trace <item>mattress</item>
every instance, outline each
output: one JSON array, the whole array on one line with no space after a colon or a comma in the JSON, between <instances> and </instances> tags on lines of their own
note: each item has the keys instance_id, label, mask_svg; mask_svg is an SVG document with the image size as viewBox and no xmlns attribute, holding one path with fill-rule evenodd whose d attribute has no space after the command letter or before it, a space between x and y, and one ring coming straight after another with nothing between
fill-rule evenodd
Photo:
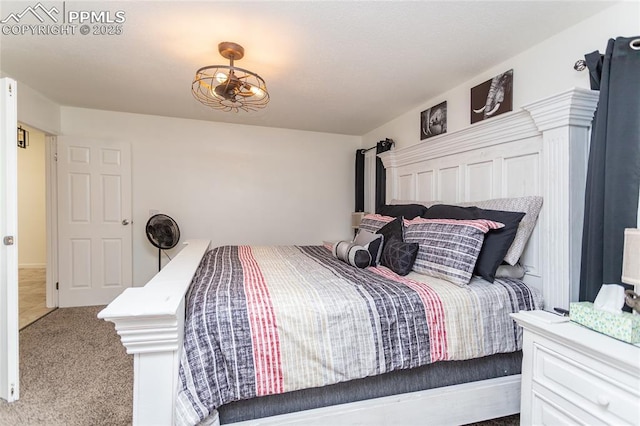
<instances>
[{"instance_id":1,"label":"mattress","mask_svg":"<svg viewBox=\"0 0 640 426\"><path fill-rule=\"evenodd\" d=\"M178 424L196 424L210 415L219 407L230 402L331 385L402 370L413 369L440 361L468 360L521 349L521 332L508 313L540 308L542 304L541 296L519 280L501 279L491 283L476 278L463 288L441 280L413 275L401 277L384 267L355 268L337 259L324 246L296 246L274 247L226 246L210 250L203 259L187 295L184 344L180 366L176 419Z\"/></svg>"}]
</instances>

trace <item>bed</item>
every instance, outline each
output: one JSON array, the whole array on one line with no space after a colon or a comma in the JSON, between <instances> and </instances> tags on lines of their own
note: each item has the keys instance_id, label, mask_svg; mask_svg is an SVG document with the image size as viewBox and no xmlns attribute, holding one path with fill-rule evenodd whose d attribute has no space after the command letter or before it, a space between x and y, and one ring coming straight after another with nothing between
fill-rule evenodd
<instances>
[{"instance_id":1,"label":"bed","mask_svg":"<svg viewBox=\"0 0 640 426\"><path fill-rule=\"evenodd\" d=\"M541 307L540 294L546 308L567 307L577 296L580 255L579 249L590 123L598 96L588 90L570 89L555 96L527 105L520 110L480 123L458 132L438 136L417 145L380 154L387 171L387 198L401 204L418 200L425 204L435 201L446 204L480 203L484 200L533 196L543 197L544 205L519 259L527 271L523 280L531 290L528 309ZM143 287L127 289L98 315L113 322L128 353L134 354L134 380L133 423L141 425L176 424L176 404L184 400L180 363L184 355L186 296L194 276L201 275L201 261L231 249L217 248L211 251L207 240L191 240L167 266ZM335 401L324 407L301 406L302 411L287 414L267 413L267 417L245 422L233 414L228 417L235 424L417 424L425 421L441 424L462 424L519 412L520 374L509 374L500 377L482 378L459 384L443 384L431 389L403 389L391 395L367 394L362 400L350 402ZM300 392L301 401L318 399L317 395L305 393L307 386L330 395L341 392L332 386L355 382L372 373L382 381L387 374L386 369L373 362L362 373L345 367L338 370L338 381L302 381L286 388ZM317 263L319 258L330 259L333 270L358 269L344 263L337 263L326 247L283 247L290 252L285 258L296 252ZM446 355L447 362L432 365L455 365L454 370L460 370L461 365L451 363L477 362L492 354L480 351L472 354L470 358ZM378 285L389 286L387 271L383 267L365 271L371 280L381 280ZM431 364L415 361L410 357L398 362L412 368L400 368L406 375ZM205 422L216 424L221 419L216 410L207 416ZM416 276L400 278L416 288L421 284ZM253 259L259 252L274 248L246 248ZM513 348L488 351L497 354L511 353ZM517 342L517 329L513 323L509 331ZM430 347L425 353L429 359L437 350ZM275 399L271 406L287 405L283 401ZM450 410L453 400L457 410ZM187 316L187 329L192 320ZM258 395L273 393L267 390Z\"/></svg>"}]
</instances>

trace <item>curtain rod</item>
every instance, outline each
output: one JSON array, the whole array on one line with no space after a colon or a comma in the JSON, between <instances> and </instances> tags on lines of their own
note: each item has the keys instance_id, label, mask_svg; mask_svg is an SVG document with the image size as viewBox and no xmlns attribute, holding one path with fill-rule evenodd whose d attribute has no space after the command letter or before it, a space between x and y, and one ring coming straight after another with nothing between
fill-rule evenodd
<instances>
[{"instance_id":1,"label":"curtain rod","mask_svg":"<svg viewBox=\"0 0 640 426\"><path fill-rule=\"evenodd\" d=\"M379 142L385 143L389 143L393 146L395 143L392 139L388 138L387 138L384 140ZM361 153L364 153L370 150L377 148L377 145L364 149L360 149Z\"/></svg>"},{"instance_id":2,"label":"curtain rod","mask_svg":"<svg viewBox=\"0 0 640 426\"><path fill-rule=\"evenodd\" d=\"M578 59L575 63L573 68L577 71L582 71L587 68L586 60L582 59ZM629 43L629 47L634 50L640 50L640 38L632 39Z\"/></svg>"},{"instance_id":3,"label":"curtain rod","mask_svg":"<svg viewBox=\"0 0 640 426\"><path fill-rule=\"evenodd\" d=\"M576 61L573 68L577 71L582 71L587 68L586 63L586 61L582 59Z\"/></svg>"}]
</instances>

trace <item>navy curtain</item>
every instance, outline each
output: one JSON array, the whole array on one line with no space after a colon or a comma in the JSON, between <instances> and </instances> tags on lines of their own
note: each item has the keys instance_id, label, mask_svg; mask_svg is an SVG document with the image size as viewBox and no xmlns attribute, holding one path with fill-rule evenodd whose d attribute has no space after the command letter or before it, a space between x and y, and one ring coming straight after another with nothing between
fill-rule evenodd
<instances>
[{"instance_id":1,"label":"navy curtain","mask_svg":"<svg viewBox=\"0 0 640 426\"><path fill-rule=\"evenodd\" d=\"M365 176L364 172L365 164L365 152L362 148L356 151L355 162L355 207L354 212L364 212L364 196Z\"/></svg>"},{"instance_id":2,"label":"navy curtain","mask_svg":"<svg viewBox=\"0 0 640 426\"><path fill-rule=\"evenodd\" d=\"M593 301L603 283L621 283L624 228L637 228L638 203L640 188L640 37L626 38L610 39L604 56L596 51L585 56L590 75L591 89L600 91L598 106L593 120L587 176L582 249L582 262L579 297L581 301Z\"/></svg>"},{"instance_id":3,"label":"navy curtain","mask_svg":"<svg viewBox=\"0 0 640 426\"><path fill-rule=\"evenodd\" d=\"M386 204L386 171L380 158L376 157L376 177L375 200L375 209L376 213L379 213L382 206ZM394 141L388 138L383 141L378 142L376 146L376 155L390 150L394 143Z\"/></svg>"}]
</instances>

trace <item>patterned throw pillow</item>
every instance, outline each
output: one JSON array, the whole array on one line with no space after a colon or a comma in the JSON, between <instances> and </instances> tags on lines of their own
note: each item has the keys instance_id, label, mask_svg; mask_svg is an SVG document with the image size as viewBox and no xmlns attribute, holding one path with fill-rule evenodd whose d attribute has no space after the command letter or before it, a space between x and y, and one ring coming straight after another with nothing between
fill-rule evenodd
<instances>
[{"instance_id":1,"label":"patterned throw pillow","mask_svg":"<svg viewBox=\"0 0 640 426\"><path fill-rule=\"evenodd\" d=\"M484 242L476 263L474 270L474 274L478 275L490 282L494 281L496 270L502 262L514 240L520 222L525 215L525 212L515 212L481 209L477 207L465 207L450 205L433 205L422 218L431 219L465 219L469 220L478 219L486 219L505 224L503 228L489 232L485 236Z\"/></svg>"},{"instance_id":2,"label":"patterned throw pillow","mask_svg":"<svg viewBox=\"0 0 640 426\"><path fill-rule=\"evenodd\" d=\"M375 233L388 223L393 221L396 219L395 217L385 216L377 214L367 214L362 220L359 226L359 230L364 230L373 233Z\"/></svg>"},{"instance_id":3,"label":"patterned throw pillow","mask_svg":"<svg viewBox=\"0 0 640 426\"><path fill-rule=\"evenodd\" d=\"M498 229L504 227L502 223L483 219L469 220L435 219L427 219L418 218L409 221L405 219L405 242L419 243L419 250L413 268L415 272L444 279L462 287L469 283L484 240L484 234L491 229Z\"/></svg>"},{"instance_id":4,"label":"patterned throw pillow","mask_svg":"<svg viewBox=\"0 0 640 426\"><path fill-rule=\"evenodd\" d=\"M349 241L340 241L334 244L332 251L333 256L349 264L358 268L365 268L369 266L371 262L371 256L368 250Z\"/></svg>"},{"instance_id":5,"label":"patterned throw pillow","mask_svg":"<svg viewBox=\"0 0 640 426\"><path fill-rule=\"evenodd\" d=\"M385 242L380 264L387 267L399 275L404 276L411 272L419 249L419 243L408 243L394 238Z\"/></svg>"}]
</instances>

